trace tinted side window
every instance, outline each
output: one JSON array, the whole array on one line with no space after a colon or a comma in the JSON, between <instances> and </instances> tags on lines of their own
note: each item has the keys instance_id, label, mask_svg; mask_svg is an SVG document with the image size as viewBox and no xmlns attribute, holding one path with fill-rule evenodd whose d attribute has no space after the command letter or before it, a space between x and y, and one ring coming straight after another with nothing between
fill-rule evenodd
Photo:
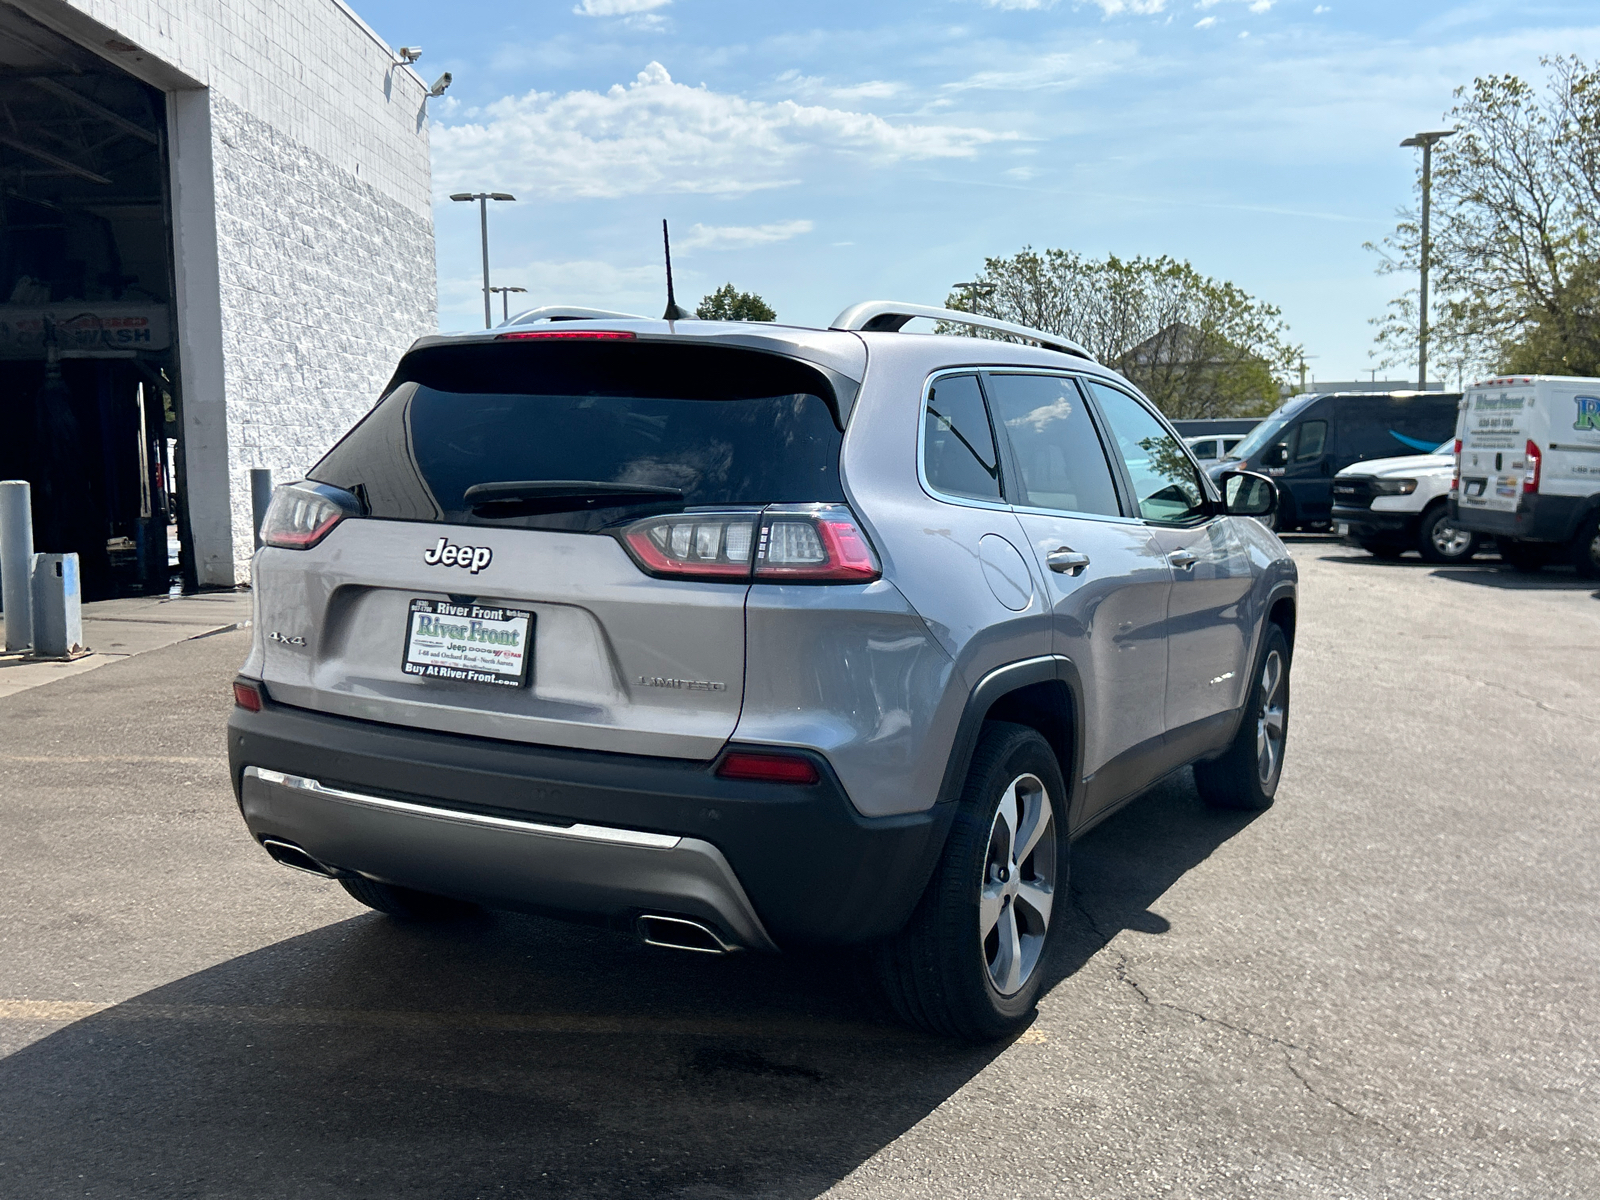
<instances>
[{"instance_id":1,"label":"tinted side window","mask_svg":"<svg viewBox=\"0 0 1600 1200\"><path fill-rule=\"evenodd\" d=\"M1081 393L1071 378L1007 373L986 375L985 382L996 423L1005 429L1020 478L1010 482L1011 501L1026 507L1115 516L1120 513L1110 465Z\"/></svg>"},{"instance_id":2,"label":"tinted side window","mask_svg":"<svg viewBox=\"0 0 1600 1200\"><path fill-rule=\"evenodd\" d=\"M930 388L924 416L924 473L931 488L946 495L1000 502L1001 498L1000 475L993 436L976 375L939 378Z\"/></svg>"},{"instance_id":3,"label":"tinted side window","mask_svg":"<svg viewBox=\"0 0 1600 1200\"><path fill-rule=\"evenodd\" d=\"M1204 515L1208 510L1205 493L1195 469L1178 442L1140 403L1121 391L1090 381L1089 387L1109 422L1114 439L1130 474L1141 516L1147 520L1168 523L1182 522Z\"/></svg>"},{"instance_id":4,"label":"tinted side window","mask_svg":"<svg viewBox=\"0 0 1600 1200\"><path fill-rule=\"evenodd\" d=\"M1325 421L1317 420L1303 423L1300 428L1295 461L1300 462L1317 461L1323 456L1326 441L1327 425Z\"/></svg>"}]
</instances>

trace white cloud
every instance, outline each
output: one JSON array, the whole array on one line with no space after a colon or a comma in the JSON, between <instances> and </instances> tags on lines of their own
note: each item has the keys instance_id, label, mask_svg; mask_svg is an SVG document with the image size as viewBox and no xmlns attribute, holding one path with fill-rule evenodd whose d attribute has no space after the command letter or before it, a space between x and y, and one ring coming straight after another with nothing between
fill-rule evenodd
<instances>
[{"instance_id":1,"label":"white cloud","mask_svg":"<svg viewBox=\"0 0 1600 1200\"><path fill-rule=\"evenodd\" d=\"M683 249L740 249L786 241L812 231L815 223L810 220L800 219L754 226L708 226L697 222L678 243Z\"/></svg>"},{"instance_id":2,"label":"white cloud","mask_svg":"<svg viewBox=\"0 0 1600 1200\"><path fill-rule=\"evenodd\" d=\"M669 5L673 0L582 0L573 10L575 14L592 17L608 17L631 16L647 13Z\"/></svg>"},{"instance_id":3,"label":"white cloud","mask_svg":"<svg viewBox=\"0 0 1600 1200\"><path fill-rule=\"evenodd\" d=\"M859 101L891 98L905 90L905 85L895 81L871 80L853 84L833 84L825 76L806 76L793 68L777 76L776 82L783 85L796 98L829 100L837 104L847 104Z\"/></svg>"},{"instance_id":4,"label":"white cloud","mask_svg":"<svg viewBox=\"0 0 1600 1200\"><path fill-rule=\"evenodd\" d=\"M1264 13L1270 10L1276 0L1253 0L1248 6L1249 11L1253 13Z\"/></svg>"},{"instance_id":5,"label":"white cloud","mask_svg":"<svg viewBox=\"0 0 1600 1200\"><path fill-rule=\"evenodd\" d=\"M1138 55L1137 45L1130 42L1097 41L1077 46L1067 51L1032 55L1011 68L980 71L965 78L943 85L946 91L986 90L1005 91L1021 91L1074 88L1097 82L1121 70Z\"/></svg>"},{"instance_id":6,"label":"white cloud","mask_svg":"<svg viewBox=\"0 0 1600 1200\"><path fill-rule=\"evenodd\" d=\"M1213 16L1208 16L1196 22L1195 28L1208 28L1216 24L1217 18Z\"/></svg>"},{"instance_id":7,"label":"white cloud","mask_svg":"<svg viewBox=\"0 0 1600 1200\"><path fill-rule=\"evenodd\" d=\"M971 157L983 144L1016 138L1015 134L976 128L926 124L893 124L871 113L785 101L768 103L675 82L661 64L652 61L628 86L615 85L606 92L531 93L502 99L469 114L467 123L440 126L433 132L434 178L442 194L492 178L498 188L561 199L683 193L732 196L798 183L804 159L823 153L854 156L879 164L899 161Z\"/></svg>"}]
</instances>

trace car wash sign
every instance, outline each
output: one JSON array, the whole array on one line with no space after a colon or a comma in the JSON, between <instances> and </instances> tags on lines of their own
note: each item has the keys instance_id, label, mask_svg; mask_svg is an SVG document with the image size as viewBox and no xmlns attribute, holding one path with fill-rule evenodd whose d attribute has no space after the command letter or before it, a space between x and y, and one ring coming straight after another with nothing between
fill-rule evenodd
<instances>
[{"instance_id":1,"label":"car wash sign","mask_svg":"<svg viewBox=\"0 0 1600 1200\"><path fill-rule=\"evenodd\" d=\"M0 304L0 358L43 358L52 332L58 350L75 356L125 356L130 352L164 350L170 346L171 315L165 306L108 302L64 302L45 307Z\"/></svg>"}]
</instances>

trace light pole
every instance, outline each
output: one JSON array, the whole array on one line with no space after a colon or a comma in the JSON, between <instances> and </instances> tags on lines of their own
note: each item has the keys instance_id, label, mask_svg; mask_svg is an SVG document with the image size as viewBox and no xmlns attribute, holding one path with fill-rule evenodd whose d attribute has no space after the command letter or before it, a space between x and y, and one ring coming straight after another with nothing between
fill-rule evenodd
<instances>
[{"instance_id":1,"label":"light pole","mask_svg":"<svg viewBox=\"0 0 1600 1200\"><path fill-rule=\"evenodd\" d=\"M487 223L487 204L488 200L503 201L514 201L515 197L507 193L499 192L456 193L449 196L452 201L463 202L477 200L480 204L480 218L482 241L482 260L485 324L486 329L492 326L491 298L489 278L489 257Z\"/></svg>"},{"instance_id":2,"label":"light pole","mask_svg":"<svg viewBox=\"0 0 1600 1200\"><path fill-rule=\"evenodd\" d=\"M1421 216L1419 345L1418 373L1420 390L1427 391L1428 310L1428 282L1430 259L1431 152L1434 144L1456 134L1457 130L1421 132L1402 141L1401 147L1421 147L1423 152Z\"/></svg>"},{"instance_id":3,"label":"light pole","mask_svg":"<svg viewBox=\"0 0 1600 1200\"><path fill-rule=\"evenodd\" d=\"M983 315L979 306L980 299L992 295L995 290L995 284L975 281L953 283L954 288L964 290L968 293L968 300L973 306L971 311L976 315Z\"/></svg>"},{"instance_id":4,"label":"light pole","mask_svg":"<svg viewBox=\"0 0 1600 1200\"><path fill-rule=\"evenodd\" d=\"M498 293L502 295L503 313L503 323L509 320L508 305L508 293L525 293L527 289L513 286L496 286L489 289L490 293Z\"/></svg>"}]
</instances>

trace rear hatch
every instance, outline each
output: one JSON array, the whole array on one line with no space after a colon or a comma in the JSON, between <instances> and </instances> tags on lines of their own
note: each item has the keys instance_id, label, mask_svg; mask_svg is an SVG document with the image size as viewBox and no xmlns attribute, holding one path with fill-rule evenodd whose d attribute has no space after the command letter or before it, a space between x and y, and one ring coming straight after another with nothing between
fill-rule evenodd
<instances>
[{"instance_id":1,"label":"rear hatch","mask_svg":"<svg viewBox=\"0 0 1600 1200\"><path fill-rule=\"evenodd\" d=\"M1459 505L1462 509L1515 513L1520 500L1525 475L1530 466L1524 451L1530 434L1528 425L1534 394L1532 383L1477 386L1467 391L1462 426Z\"/></svg>"},{"instance_id":2,"label":"rear hatch","mask_svg":"<svg viewBox=\"0 0 1600 1200\"><path fill-rule=\"evenodd\" d=\"M381 402L308 475L351 496L353 513L308 549L266 547L257 558L256 582L267 691L282 703L369 720L546 745L696 759L712 758L734 729L743 697L745 580L734 570L727 582L653 577L623 547L618 530L642 519L668 517L662 553L694 557L702 573L747 550L725 513L778 503L843 501L837 470L842 426L828 378L804 362L774 354L686 340L543 338L433 344L409 353Z\"/></svg>"}]
</instances>

